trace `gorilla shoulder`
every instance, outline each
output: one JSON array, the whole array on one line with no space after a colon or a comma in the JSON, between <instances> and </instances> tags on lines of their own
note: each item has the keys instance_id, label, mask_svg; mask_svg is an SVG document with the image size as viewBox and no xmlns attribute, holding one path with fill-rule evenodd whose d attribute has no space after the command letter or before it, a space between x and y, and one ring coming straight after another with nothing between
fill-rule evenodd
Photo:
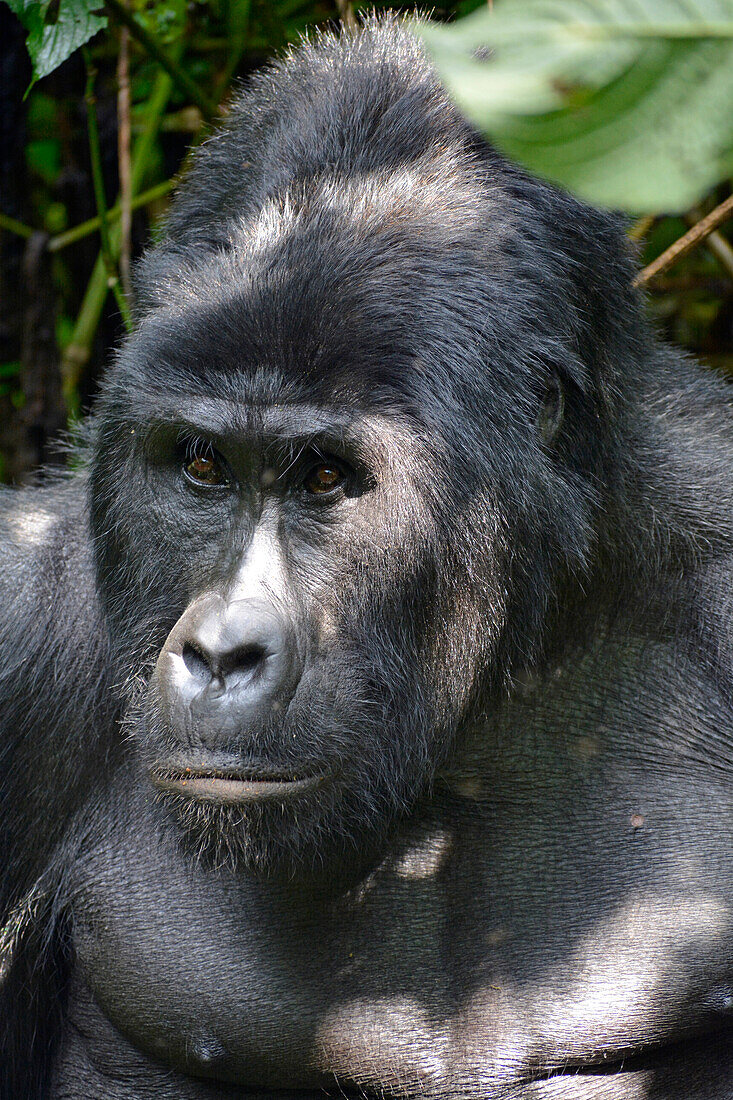
<instances>
[{"instance_id":1,"label":"gorilla shoulder","mask_svg":"<svg viewBox=\"0 0 733 1100\"><path fill-rule=\"evenodd\" d=\"M0 925L48 863L52 849L66 832L73 810L84 802L81 788L98 765L94 751L98 734L109 729L114 719L105 633L99 614L85 505L86 491L85 478L80 476L41 488L0 490L0 541L3 567L0 573L0 760L0 838L3 845L3 871L0 883Z\"/></svg>"},{"instance_id":2,"label":"gorilla shoulder","mask_svg":"<svg viewBox=\"0 0 733 1100\"><path fill-rule=\"evenodd\" d=\"M16 681L19 663L48 656L56 641L69 643L75 630L86 630L95 604L95 587L85 506L86 490L84 478L78 477L44 488L0 490L0 540L3 550L3 566L0 572L0 599L8 611L0 622L1 682L6 686L11 672Z\"/></svg>"}]
</instances>

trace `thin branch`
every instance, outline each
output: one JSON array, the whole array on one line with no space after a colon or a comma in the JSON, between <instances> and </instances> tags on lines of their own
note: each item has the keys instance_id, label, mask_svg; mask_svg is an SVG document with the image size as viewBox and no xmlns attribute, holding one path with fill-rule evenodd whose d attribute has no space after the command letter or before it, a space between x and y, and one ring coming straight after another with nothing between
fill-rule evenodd
<instances>
[{"instance_id":1,"label":"thin branch","mask_svg":"<svg viewBox=\"0 0 733 1100\"><path fill-rule=\"evenodd\" d=\"M671 266L683 256L699 245L706 237L733 215L733 195L731 195L675 242L656 259L641 271L634 280L634 286L640 286L646 284L657 275Z\"/></svg>"},{"instance_id":2,"label":"thin branch","mask_svg":"<svg viewBox=\"0 0 733 1100\"><path fill-rule=\"evenodd\" d=\"M701 291L719 298L730 296L733 292L733 287L729 279L722 273L714 275L708 274L691 273L679 275L662 275L654 279L648 288L650 294L655 295L680 294Z\"/></svg>"},{"instance_id":3,"label":"thin branch","mask_svg":"<svg viewBox=\"0 0 733 1100\"><path fill-rule=\"evenodd\" d=\"M47 247L49 252L55 252L59 251L99 230L101 221L99 215L62 232L50 239ZM173 188L176 180L170 179L159 184L147 190L134 198L131 203L131 212L136 210L166 196ZM110 226L121 217L121 207L119 202L107 212L106 220Z\"/></svg>"},{"instance_id":4,"label":"thin branch","mask_svg":"<svg viewBox=\"0 0 733 1100\"><path fill-rule=\"evenodd\" d=\"M7 215L0 213L0 228L12 233L25 239L30 239L35 231L19 221Z\"/></svg>"},{"instance_id":5,"label":"thin branch","mask_svg":"<svg viewBox=\"0 0 733 1100\"><path fill-rule=\"evenodd\" d=\"M82 50L87 72L85 98L87 109L87 123L93 184L97 209L100 220L99 228L102 245L102 252L107 272L108 284L115 297L127 331L132 331L132 322L129 307L120 286L110 239L103 179L94 87L96 71L87 48L83 46Z\"/></svg>"},{"instance_id":6,"label":"thin branch","mask_svg":"<svg viewBox=\"0 0 733 1100\"><path fill-rule=\"evenodd\" d=\"M120 47L117 68L118 97L117 101L118 137L118 168L120 191L120 225L121 241L119 267L123 290L128 301L132 301L131 261L132 192L130 159L131 147L131 104L129 70L129 29L121 26L119 37Z\"/></svg>"},{"instance_id":7,"label":"thin branch","mask_svg":"<svg viewBox=\"0 0 733 1100\"><path fill-rule=\"evenodd\" d=\"M197 134L201 129L203 120L201 113L197 107L190 104L173 112L167 113L161 123L160 131L165 132ZM132 134L140 132L140 123L138 119L139 111L133 107L132 116Z\"/></svg>"},{"instance_id":8,"label":"thin branch","mask_svg":"<svg viewBox=\"0 0 733 1100\"><path fill-rule=\"evenodd\" d=\"M179 88L191 101L197 105L205 118L213 118L218 112L218 105L202 92L177 61L172 58L168 53L138 20L128 10L120 0L105 0L105 5L119 23L128 28L131 34L148 54L164 69Z\"/></svg>"},{"instance_id":9,"label":"thin branch","mask_svg":"<svg viewBox=\"0 0 733 1100\"><path fill-rule=\"evenodd\" d=\"M723 267L729 276L733 279L733 248L719 231L713 230L707 237L705 241L706 250L716 259L719 265ZM686 217L687 225L694 226L702 217L702 211L698 208L694 208Z\"/></svg>"}]
</instances>

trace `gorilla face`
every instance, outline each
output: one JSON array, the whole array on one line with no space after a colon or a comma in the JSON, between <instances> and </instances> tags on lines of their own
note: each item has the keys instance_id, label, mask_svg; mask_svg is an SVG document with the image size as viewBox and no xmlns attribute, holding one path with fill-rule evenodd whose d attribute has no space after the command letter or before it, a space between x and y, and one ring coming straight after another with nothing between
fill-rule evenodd
<instances>
[{"instance_id":1,"label":"gorilla face","mask_svg":"<svg viewBox=\"0 0 733 1100\"><path fill-rule=\"evenodd\" d=\"M542 620L558 573L584 557L589 497L550 452L560 428L558 381L555 322L546 348L537 308L531 333L519 322L531 312L512 287L513 314L502 295L513 279L496 241L507 234L477 182L411 174L415 203L406 202L404 172L398 186L332 185L269 208L231 232L227 248L154 253L148 264L147 312L112 373L97 409L91 485L99 583L128 698L128 725L147 776L195 852L213 861L237 861L259 873L296 873L371 849L426 789L453 738L515 669L537 658Z\"/></svg>"},{"instance_id":2,"label":"gorilla face","mask_svg":"<svg viewBox=\"0 0 733 1100\"><path fill-rule=\"evenodd\" d=\"M236 859L261 872L318 866L378 839L424 789L472 699L491 621L482 612L486 594L475 591L476 570L445 533L462 525L455 505L468 508L469 471L439 447L398 392L377 402L367 389L332 379L336 402L264 370L225 369L240 356L221 345L224 318L196 316L163 325L152 317L129 346L103 404L93 476L93 508L107 609L130 692L129 727L151 781L196 852L216 862ZM219 370L180 391L187 349L215 343ZM470 544L472 557L482 538L477 526ZM245 309L241 301L228 303L226 312Z\"/></svg>"}]
</instances>

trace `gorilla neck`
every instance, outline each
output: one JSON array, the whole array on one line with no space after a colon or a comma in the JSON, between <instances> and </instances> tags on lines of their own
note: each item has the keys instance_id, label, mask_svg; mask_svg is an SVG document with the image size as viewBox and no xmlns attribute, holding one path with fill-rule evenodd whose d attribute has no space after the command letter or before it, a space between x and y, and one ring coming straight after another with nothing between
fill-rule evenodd
<instances>
[{"instance_id":1,"label":"gorilla neck","mask_svg":"<svg viewBox=\"0 0 733 1100\"><path fill-rule=\"evenodd\" d=\"M722 402L719 390L711 390L702 368L691 362L682 372L678 355L661 348L655 361L650 362L645 388L636 395L621 436L627 441L619 458L619 476L613 491L603 537L610 550L610 581L625 577L637 599L647 576L651 582L668 584L669 573L699 565L702 561L730 551L733 544L733 483L730 477L730 403Z\"/></svg>"},{"instance_id":2,"label":"gorilla neck","mask_svg":"<svg viewBox=\"0 0 733 1100\"><path fill-rule=\"evenodd\" d=\"M733 483L730 478L730 407L696 364L687 364L681 372L678 357L661 348L644 366L643 385L629 397L613 437L620 442L612 460L589 554L588 572L567 567L555 577L535 646L526 660L505 659L506 678L496 677L483 709L492 715L514 688L548 672L592 643L598 631L605 635L623 622L626 627L668 636L684 627L675 617L687 604L679 595L692 572L733 551Z\"/></svg>"}]
</instances>

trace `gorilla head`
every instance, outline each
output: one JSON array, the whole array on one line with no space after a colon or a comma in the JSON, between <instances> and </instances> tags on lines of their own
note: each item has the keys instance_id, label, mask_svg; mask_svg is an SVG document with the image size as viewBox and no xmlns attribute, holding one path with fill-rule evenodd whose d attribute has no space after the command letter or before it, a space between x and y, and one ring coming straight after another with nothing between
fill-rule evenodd
<instances>
[{"instance_id":1,"label":"gorilla head","mask_svg":"<svg viewBox=\"0 0 733 1100\"><path fill-rule=\"evenodd\" d=\"M197 158L169 217L166 236L141 265L139 326L109 376L96 419L91 500L100 586L128 697L130 737L163 804L199 855L240 861L258 873L297 872L370 847L427 788L447 748L518 671L538 662L573 580L589 569L606 487L614 475L614 427L622 406L610 364L632 359L637 341L617 223L511 168L473 133L446 97L416 42L395 23L372 23L355 38L326 38L260 76Z\"/></svg>"}]
</instances>

